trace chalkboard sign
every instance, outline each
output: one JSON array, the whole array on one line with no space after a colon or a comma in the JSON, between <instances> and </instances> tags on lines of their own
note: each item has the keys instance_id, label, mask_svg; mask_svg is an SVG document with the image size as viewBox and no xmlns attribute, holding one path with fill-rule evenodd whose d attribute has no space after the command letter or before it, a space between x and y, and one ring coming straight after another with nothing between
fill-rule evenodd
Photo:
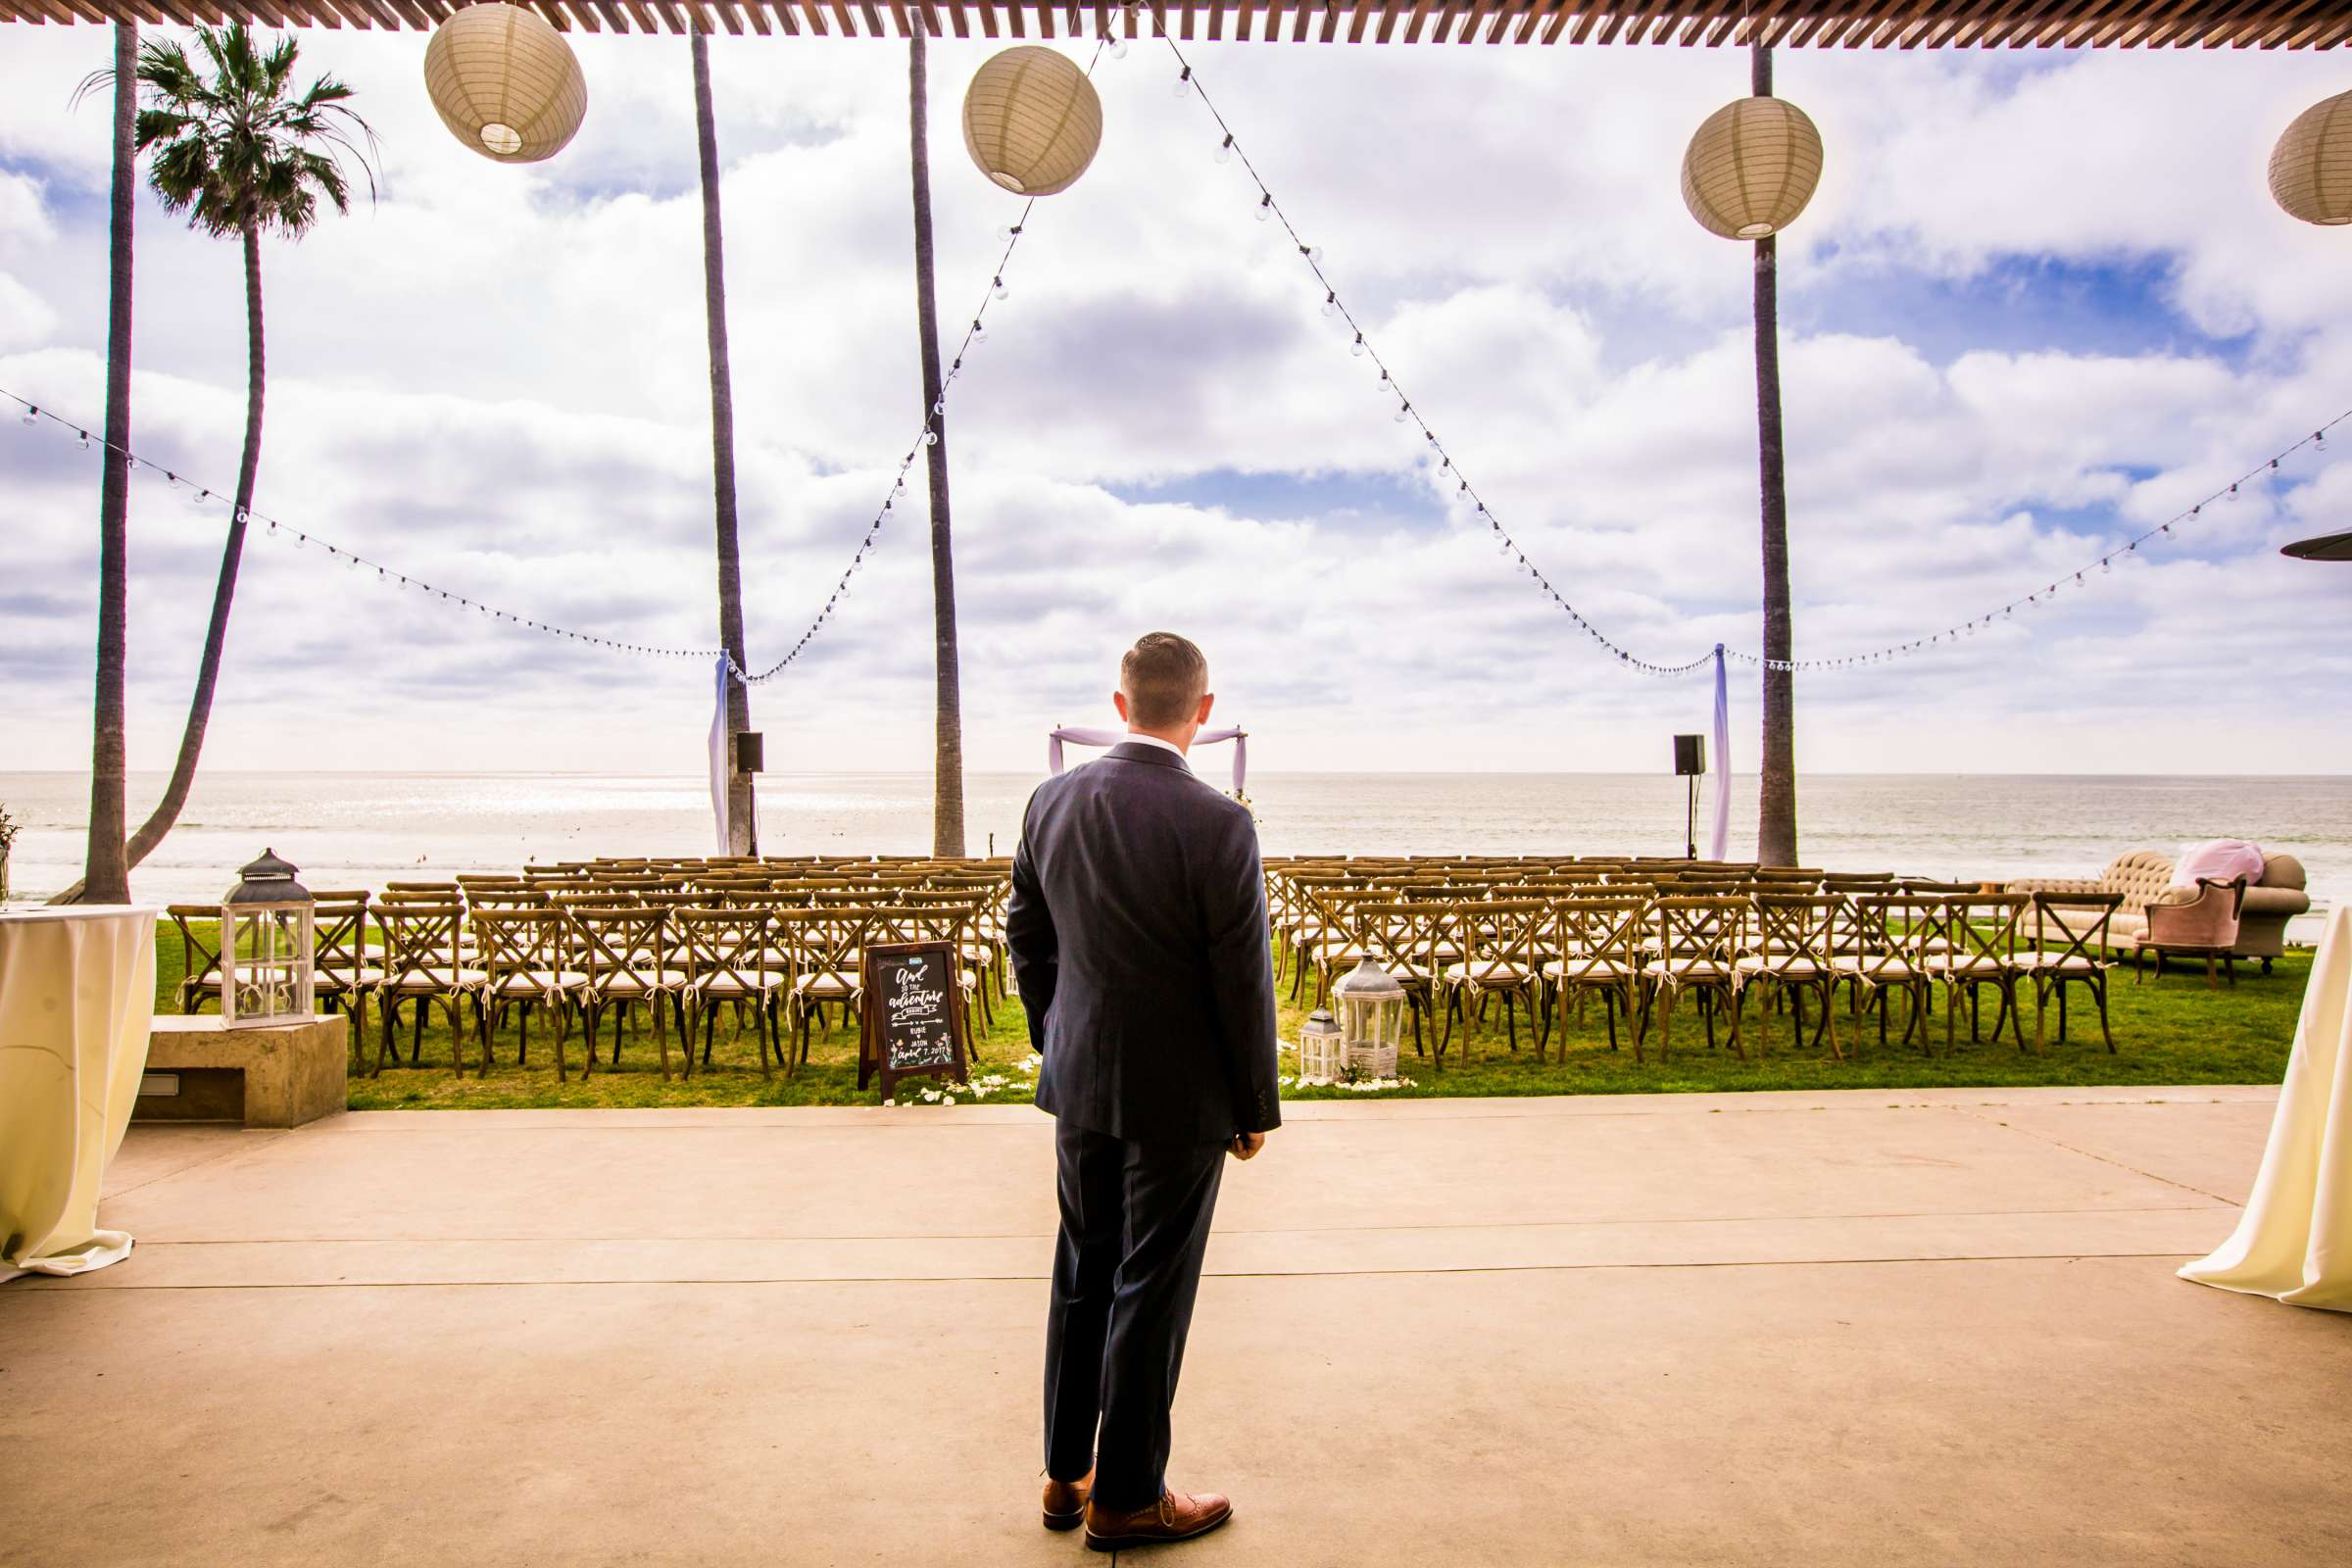
<instances>
[{"instance_id":1,"label":"chalkboard sign","mask_svg":"<svg viewBox=\"0 0 2352 1568\"><path fill-rule=\"evenodd\" d=\"M893 1097L900 1078L930 1074L964 1082L967 1072L959 975L959 955L950 941L868 946L861 951L862 1007L858 1086L864 1090L871 1075L878 1074L884 1099Z\"/></svg>"}]
</instances>

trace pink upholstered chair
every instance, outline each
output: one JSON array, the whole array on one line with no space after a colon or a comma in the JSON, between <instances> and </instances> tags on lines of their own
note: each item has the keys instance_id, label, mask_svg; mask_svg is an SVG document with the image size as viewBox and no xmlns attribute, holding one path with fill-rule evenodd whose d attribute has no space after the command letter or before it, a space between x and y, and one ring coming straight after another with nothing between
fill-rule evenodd
<instances>
[{"instance_id":1,"label":"pink upholstered chair","mask_svg":"<svg viewBox=\"0 0 2352 1568\"><path fill-rule=\"evenodd\" d=\"M2146 930L2138 936L2134 956L2135 985L2142 974L2140 958L2150 952L2155 953L2157 976L2161 977L2166 956L2204 957L2207 986L2216 989L2215 960L2219 957L2234 986L2232 951L2238 943L2240 916L2247 885L2244 877L2226 882L2200 877L2196 897L2187 903L2148 905Z\"/></svg>"}]
</instances>

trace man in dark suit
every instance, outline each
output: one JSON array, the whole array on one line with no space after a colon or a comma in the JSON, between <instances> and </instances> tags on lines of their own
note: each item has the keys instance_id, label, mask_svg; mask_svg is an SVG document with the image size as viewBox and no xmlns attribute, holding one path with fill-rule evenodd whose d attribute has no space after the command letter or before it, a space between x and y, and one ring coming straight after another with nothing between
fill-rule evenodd
<instances>
[{"instance_id":1,"label":"man in dark suit","mask_svg":"<svg viewBox=\"0 0 2352 1568\"><path fill-rule=\"evenodd\" d=\"M1225 1496L1174 1494L1164 1485L1174 1395L1225 1156L1250 1159L1279 1121L1274 993L1263 879L1251 813L1192 774L1183 756L1213 706L1201 651L1178 635L1151 633L1123 657L1115 705L1131 735L1101 760L1050 780L1030 799L1014 862L1006 935L1034 1044L1044 1056L1036 1102L1055 1116L1060 1232L1053 1278L1045 1374L1046 1454L1045 1525L1064 1531L1084 1522L1088 1545L1100 1549L1189 1539L1224 1524L1232 1509Z\"/></svg>"}]
</instances>

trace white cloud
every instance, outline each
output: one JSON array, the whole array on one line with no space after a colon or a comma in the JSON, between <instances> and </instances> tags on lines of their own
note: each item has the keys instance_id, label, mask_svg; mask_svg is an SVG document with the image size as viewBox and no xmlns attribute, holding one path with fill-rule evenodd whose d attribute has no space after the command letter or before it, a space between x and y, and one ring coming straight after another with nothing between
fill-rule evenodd
<instances>
[{"instance_id":1,"label":"white cloud","mask_svg":"<svg viewBox=\"0 0 2352 1568\"><path fill-rule=\"evenodd\" d=\"M2055 57L1783 53L1779 86L1814 114L1832 149L1821 198L1784 247L1784 377L1799 654L1827 655L1929 632L2062 578L2058 603L1897 665L1801 680L1800 757L1809 767L2352 767L2352 739L2284 703L2253 716L2180 700L2217 677L2341 702L2352 673L2315 629L2342 616L2336 580L2275 556L2279 539L2341 524L2352 466L2308 456L2169 545L2073 589L2071 573L2352 401L2352 334L2336 318L2342 237L2301 229L2270 209L2258 165L2277 124L2328 88L2328 61L2229 55ZM1704 712L1704 683L1629 676L1533 590L1347 342L1279 225L1250 221L1255 189L1149 46L1101 73L1109 129L1100 161L1072 192L1038 205L950 409L967 735L974 765L1033 766L1044 727L1091 716L1124 641L1151 623L1199 634L1264 767L1640 766ZM1745 253L1696 229L1674 175L1689 130L1746 79L1736 56L1678 50L1201 49L1200 73L1434 428L1553 582L1612 637L1663 662L1757 642L1754 383ZM271 374L259 508L404 570L520 613L655 645L708 645L713 621L700 222L685 46L674 39L582 38L590 119L562 159L528 171L492 167L446 135L417 84L422 37L304 32L304 66L350 79L383 145L381 199L264 256ZM791 649L862 537L917 423L902 50L866 42L715 39L750 642L758 665ZM628 660L506 627L258 533L250 545L208 758L222 765L692 767L710 679L699 662ZM104 107L65 103L106 45L97 29L12 29L0 94L0 384L98 419L104 320ZM778 766L921 766L930 741L930 572L920 467L831 624L756 703ZM73 767L85 753L95 461L12 426L0 438L12 525L0 547L1 641L20 762ZM139 213L136 445L213 485L231 477L243 416L244 327L238 257L145 203ZM133 761L172 744L217 566L220 517L147 480L134 492ZM954 347L1020 209L969 171L956 134L956 91L984 49L934 47L932 120L943 329ZM2152 259L2159 302L2126 300L2129 331L2019 325L1982 281L2014 258L2085 270Z\"/></svg>"}]
</instances>

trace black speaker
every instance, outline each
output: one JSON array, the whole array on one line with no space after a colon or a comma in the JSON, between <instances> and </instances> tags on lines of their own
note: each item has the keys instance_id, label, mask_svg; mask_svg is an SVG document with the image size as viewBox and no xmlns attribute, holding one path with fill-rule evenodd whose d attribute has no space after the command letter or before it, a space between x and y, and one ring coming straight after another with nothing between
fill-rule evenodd
<instances>
[{"instance_id":1,"label":"black speaker","mask_svg":"<svg viewBox=\"0 0 2352 1568\"><path fill-rule=\"evenodd\" d=\"M1701 734L1679 734L1673 737L1675 764L1676 776L1703 775L1706 771L1704 738Z\"/></svg>"},{"instance_id":2,"label":"black speaker","mask_svg":"<svg viewBox=\"0 0 2352 1568\"><path fill-rule=\"evenodd\" d=\"M733 736L735 768L739 773L752 774L763 771L763 734L760 732L735 732Z\"/></svg>"}]
</instances>

